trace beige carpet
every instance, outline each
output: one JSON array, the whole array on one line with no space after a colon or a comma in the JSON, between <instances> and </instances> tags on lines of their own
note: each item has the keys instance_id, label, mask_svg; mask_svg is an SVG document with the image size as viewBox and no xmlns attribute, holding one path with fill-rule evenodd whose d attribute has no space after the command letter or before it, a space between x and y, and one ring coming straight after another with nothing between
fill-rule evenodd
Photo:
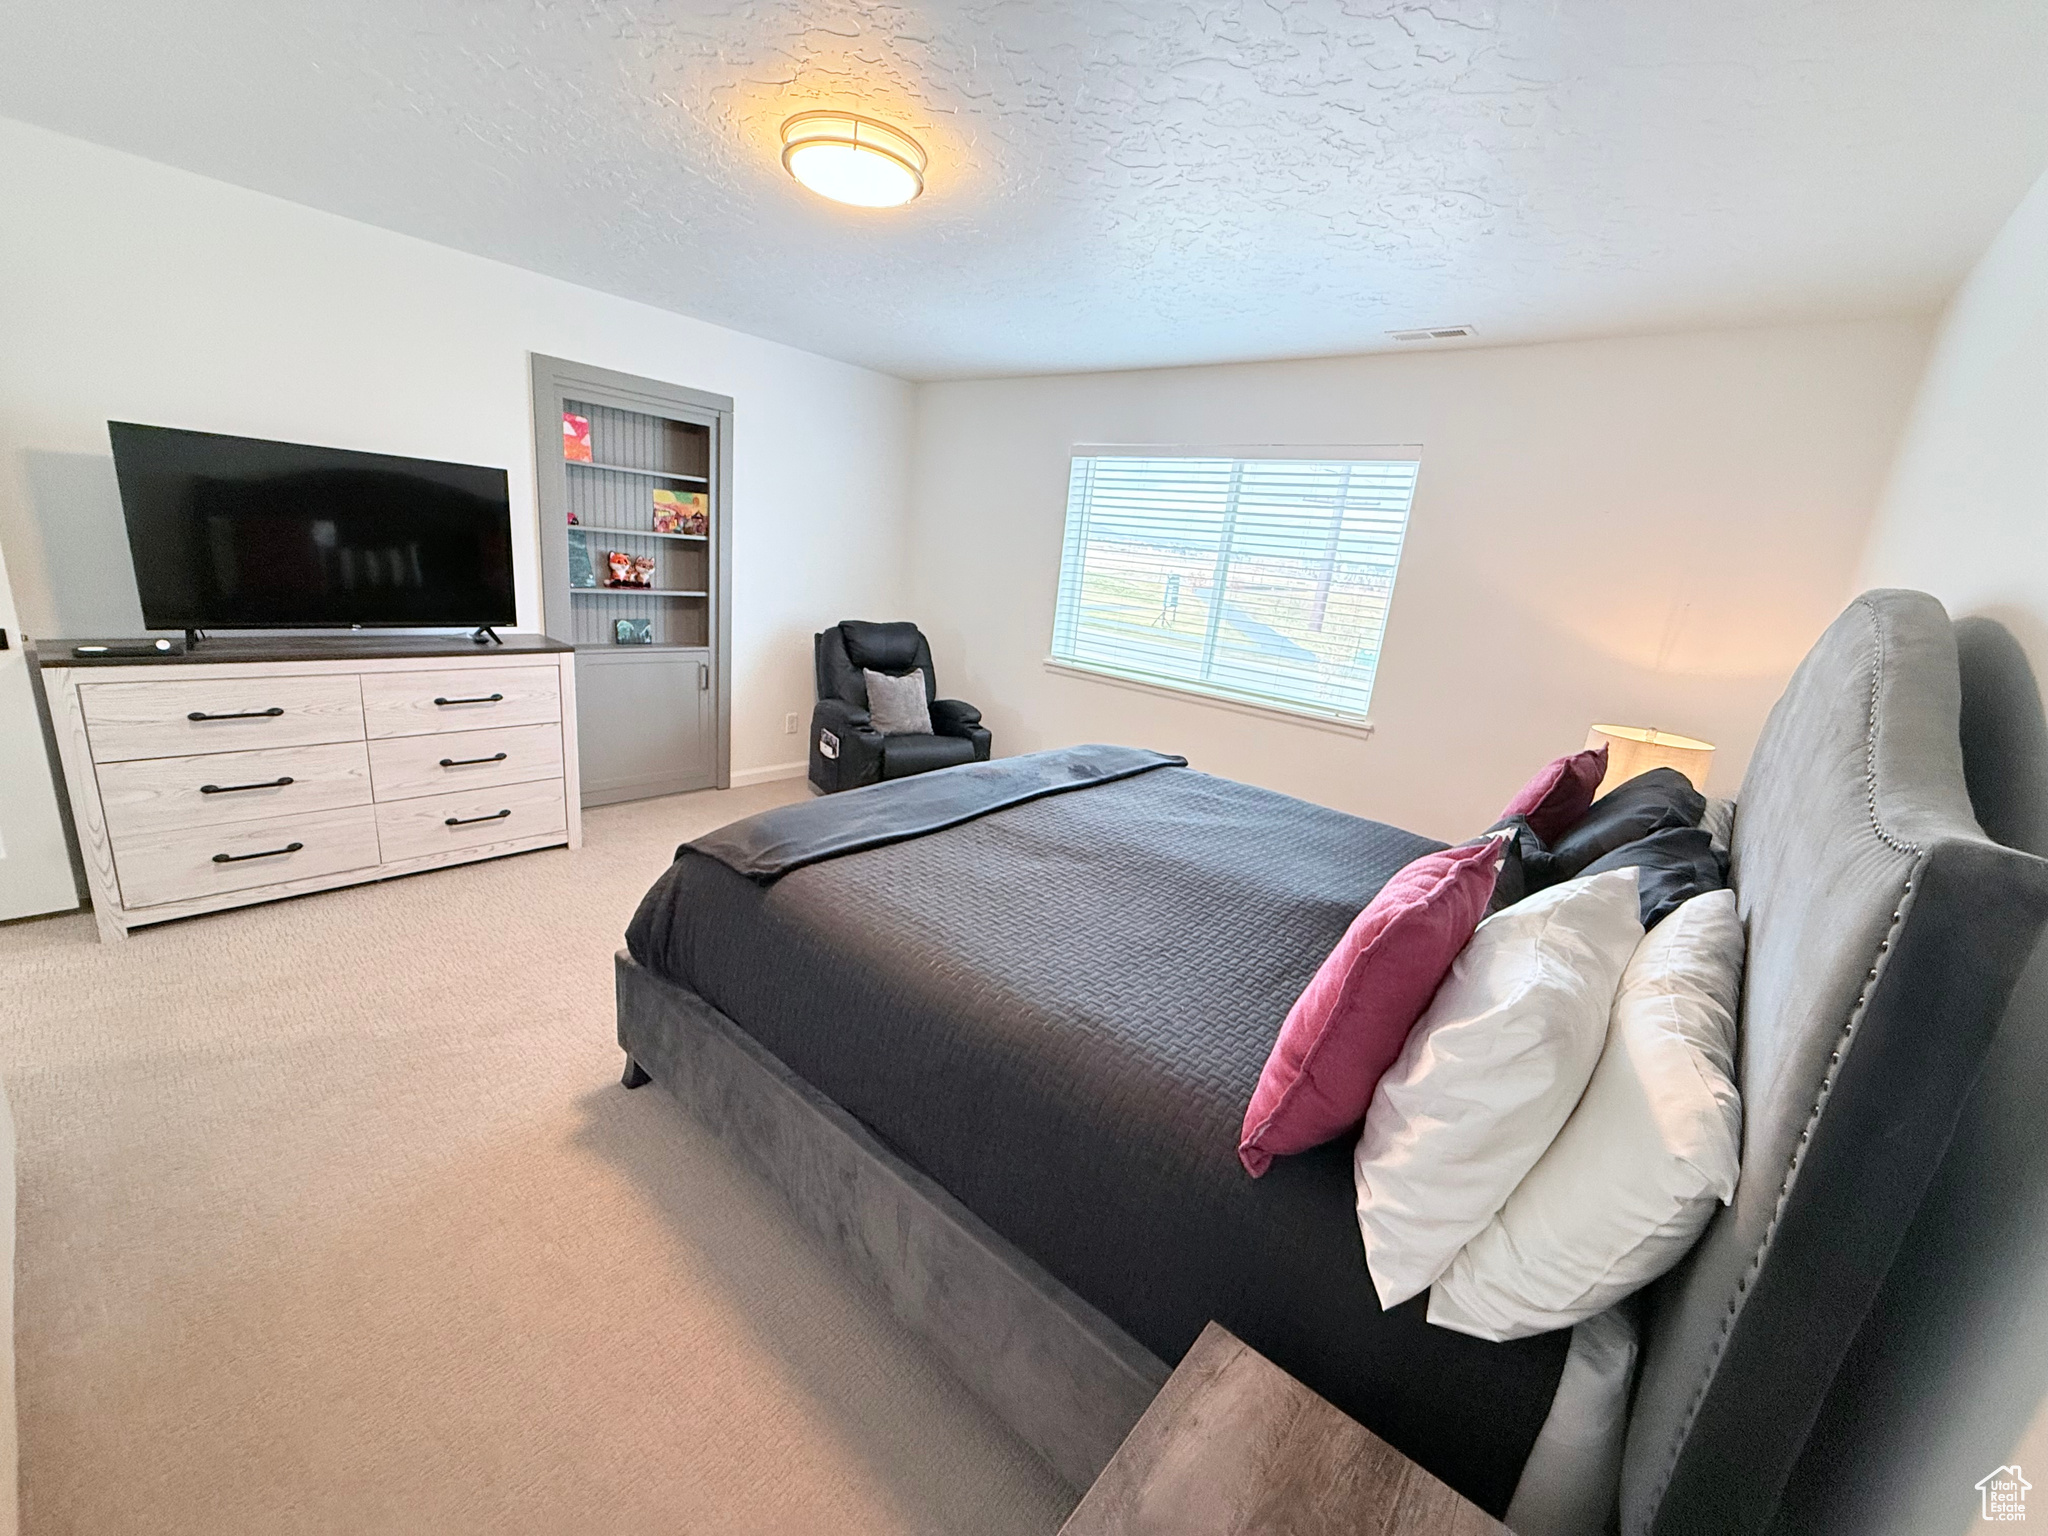
<instances>
[{"instance_id":1,"label":"beige carpet","mask_svg":"<svg viewBox=\"0 0 2048 1536\"><path fill-rule=\"evenodd\" d=\"M744 1173L657 1088L622 1091L611 1003L611 956L638 898L683 837L802 792L783 784L595 810L584 845L174 924L104 949L83 915L0 928L0 1061L20 1130L18 1317L24 1531L44 1533L508 1532L1049 1533L1070 1502L1043 1468L785 1217L773 1193Z\"/></svg>"}]
</instances>

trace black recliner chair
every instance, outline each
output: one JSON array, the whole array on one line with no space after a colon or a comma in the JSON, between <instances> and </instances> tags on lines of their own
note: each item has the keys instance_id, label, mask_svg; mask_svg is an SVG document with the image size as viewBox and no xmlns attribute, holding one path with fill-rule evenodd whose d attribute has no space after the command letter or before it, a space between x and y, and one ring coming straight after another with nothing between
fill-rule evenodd
<instances>
[{"instance_id":1,"label":"black recliner chair","mask_svg":"<svg viewBox=\"0 0 2048 1536\"><path fill-rule=\"evenodd\" d=\"M810 736L809 779L823 794L990 758L991 737L974 705L938 698L930 645L914 623L846 621L815 635L814 648L817 694ZM864 669L901 677L921 671L934 733L884 735L872 728Z\"/></svg>"}]
</instances>

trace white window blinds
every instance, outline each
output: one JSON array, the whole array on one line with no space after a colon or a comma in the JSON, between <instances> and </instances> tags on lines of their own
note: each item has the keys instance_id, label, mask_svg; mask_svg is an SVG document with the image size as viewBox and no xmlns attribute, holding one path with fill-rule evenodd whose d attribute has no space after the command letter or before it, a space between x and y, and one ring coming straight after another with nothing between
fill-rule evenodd
<instances>
[{"instance_id":1,"label":"white window blinds","mask_svg":"<svg viewBox=\"0 0 2048 1536\"><path fill-rule=\"evenodd\" d=\"M1073 458L1052 657L1057 663L1186 691L1335 718L1362 720L1367 712L1418 471L1414 458L1248 458L1154 455L1132 452L1081 451Z\"/></svg>"}]
</instances>

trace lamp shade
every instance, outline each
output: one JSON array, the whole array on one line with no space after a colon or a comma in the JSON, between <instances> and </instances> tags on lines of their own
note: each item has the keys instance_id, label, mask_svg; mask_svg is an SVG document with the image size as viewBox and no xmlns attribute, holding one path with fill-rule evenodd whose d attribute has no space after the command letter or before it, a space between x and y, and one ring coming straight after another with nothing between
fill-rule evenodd
<instances>
[{"instance_id":1,"label":"lamp shade","mask_svg":"<svg viewBox=\"0 0 2048 1536\"><path fill-rule=\"evenodd\" d=\"M1654 728L1623 725L1597 724L1590 729L1586 742L1586 748L1608 747L1608 769L1595 797L1640 774L1658 767L1671 767L1684 775L1696 789L1703 792L1715 748L1711 743Z\"/></svg>"}]
</instances>

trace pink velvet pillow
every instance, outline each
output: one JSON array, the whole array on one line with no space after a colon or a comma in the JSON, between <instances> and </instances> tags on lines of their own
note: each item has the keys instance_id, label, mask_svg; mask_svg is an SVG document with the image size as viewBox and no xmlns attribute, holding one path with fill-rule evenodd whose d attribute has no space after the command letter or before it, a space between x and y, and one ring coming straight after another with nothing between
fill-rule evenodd
<instances>
[{"instance_id":1,"label":"pink velvet pillow","mask_svg":"<svg viewBox=\"0 0 2048 1536\"><path fill-rule=\"evenodd\" d=\"M1275 1156L1296 1154L1359 1128L1375 1088L1481 919L1495 882L1501 852L1491 839L1423 856L1396 873L1354 921L1292 1007L1262 1073L1243 1123L1239 1158L1254 1178L1263 1174Z\"/></svg>"},{"instance_id":2,"label":"pink velvet pillow","mask_svg":"<svg viewBox=\"0 0 2048 1536\"><path fill-rule=\"evenodd\" d=\"M1608 747L1604 745L1553 760L1528 781L1502 811L1499 820L1521 815L1544 844L1551 844L1580 821L1590 807L1608 768Z\"/></svg>"}]
</instances>

